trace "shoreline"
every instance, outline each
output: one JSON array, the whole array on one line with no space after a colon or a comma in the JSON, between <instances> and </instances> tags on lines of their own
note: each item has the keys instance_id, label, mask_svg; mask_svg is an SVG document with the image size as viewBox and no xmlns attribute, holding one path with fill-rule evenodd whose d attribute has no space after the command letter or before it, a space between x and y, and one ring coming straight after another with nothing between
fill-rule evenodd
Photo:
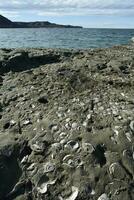
<instances>
[{"instance_id":1,"label":"shoreline","mask_svg":"<svg viewBox=\"0 0 134 200\"><path fill-rule=\"evenodd\" d=\"M99 200L103 199L108 200L132 200L133 192L134 164L134 98L134 45L124 45L109 48L89 49L90 50L80 49L50 49L40 48L0 49L0 167L0 199L11 200L20 200L24 199L39 200L88 200L86 199Z\"/></svg>"}]
</instances>

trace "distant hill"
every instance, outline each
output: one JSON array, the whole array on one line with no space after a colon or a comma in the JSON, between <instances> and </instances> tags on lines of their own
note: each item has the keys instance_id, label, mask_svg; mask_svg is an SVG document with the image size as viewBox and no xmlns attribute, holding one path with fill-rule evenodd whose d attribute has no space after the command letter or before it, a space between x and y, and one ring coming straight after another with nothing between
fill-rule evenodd
<instances>
[{"instance_id":1,"label":"distant hill","mask_svg":"<svg viewBox=\"0 0 134 200\"><path fill-rule=\"evenodd\" d=\"M10 20L1 15L0 16L0 28L44 28L42 27L47 28L83 28L80 26L64 25L57 24L46 21L29 22L13 22Z\"/></svg>"},{"instance_id":2,"label":"distant hill","mask_svg":"<svg viewBox=\"0 0 134 200\"><path fill-rule=\"evenodd\" d=\"M0 28L12 28L14 25L14 23L8 19L1 15L0 16Z\"/></svg>"}]
</instances>

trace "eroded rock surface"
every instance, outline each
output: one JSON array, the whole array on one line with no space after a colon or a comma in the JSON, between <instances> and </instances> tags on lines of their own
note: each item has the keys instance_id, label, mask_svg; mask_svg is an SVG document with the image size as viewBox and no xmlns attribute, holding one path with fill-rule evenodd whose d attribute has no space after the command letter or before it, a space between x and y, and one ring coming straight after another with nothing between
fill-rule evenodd
<instances>
[{"instance_id":1,"label":"eroded rock surface","mask_svg":"<svg viewBox=\"0 0 134 200\"><path fill-rule=\"evenodd\" d=\"M132 200L134 195L134 184L133 180L134 176L134 46L118 46L113 48L92 50L28 49L1 49L0 52L0 200L22 200L91 200Z\"/></svg>"}]
</instances>

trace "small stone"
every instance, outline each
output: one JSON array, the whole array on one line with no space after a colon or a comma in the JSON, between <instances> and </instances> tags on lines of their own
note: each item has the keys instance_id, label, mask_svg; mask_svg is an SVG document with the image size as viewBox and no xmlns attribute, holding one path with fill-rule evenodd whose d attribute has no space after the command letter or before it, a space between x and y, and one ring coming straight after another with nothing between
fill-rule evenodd
<instances>
[{"instance_id":1,"label":"small stone","mask_svg":"<svg viewBox=\"0 0 134 200\"><path fill-rule=\"evenodd\" d=\"M72 129L76 129L78 126L79 125L75 122L73 123L72 124Z\"/></svg>"}]
</instances>

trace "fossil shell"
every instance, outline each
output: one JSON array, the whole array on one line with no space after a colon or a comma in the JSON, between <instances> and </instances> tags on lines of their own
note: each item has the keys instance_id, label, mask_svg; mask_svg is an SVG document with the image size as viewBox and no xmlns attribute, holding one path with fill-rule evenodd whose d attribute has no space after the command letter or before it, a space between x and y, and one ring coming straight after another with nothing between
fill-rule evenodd
<instances>
[{"instance_id":1,"label":"fossil shell","mask_svg":"<svg viewBox=\"0 0 134 200\"><path fill-rule=\"evenodd\" d=\"M99 200L109 200L108 195L107 197L107 193L106 195L105 193L101 195L98 199Z\"/></svg>"},{"instance_id":2,"label":"fossil shell","mask_svg":"<svg viewBox=\"0 0 134 200\"><path fill-rule=\"evenodd\" d=\"M82 143L83 150L86 152L91 153L89 154L93 153L94 149L93 145L89 143Z\"/></svg>"},{"instance_id":3,"label":"fossil shell","mask_svg":"<svg viewBox=\"0 0 134 200\"><path fill-rule=\"evenodd\" d=\"M62 196L59 196L59 200L75 200L77 198L79 191L77 187L73 186L72 187L72 193L69 197L64 199Z\"/></svg>"},{"instance_id":4,"label":"fossil shell","mask_svg":"<svg viewBox=\"0 0 134 200\"><path fill-rule=\"evenodd\" d=\"M130 143L132 140L132 134L128 132L124 134L126 135L126 137Z\"/></svg>"},{"instance_id":5,"label":"fossil shell","mask_svg":"<svg viewBox=\"0 0 134 200\"><path fill-rule=\"evenodd\" d=\"M75 163L73 159L73 156L69 154L70 155L66 155L63 159L63 165L65 165L72 168L73 167L75 166Z\"/></svg>"},{"instance_id":6,"label":"fossil shell","mask_svg":"<svg viewBox=\"0 0 134 200\"><path fill-rule=\"evenodd\" d=\"M71 193L70 197L69 197L65 200L75 200L77 198L79 191L77 187L73 186L72 187L72 195Z\"/></svg>"},{"instance_id":7,"label":"fossil shell","mask_svg":"<svg viewBox=\"0 0 134 200\"><path fill-rule=\"evenodd\" d=\"M134 121L131 121L130 124L130 128L133 132L134 130Z\"/></svg>"},{"instance_id":8,"label":"fossil shell","mask_svg":"<svg viewBox=\"0 0 134 200\"><path fill-rule=\"evenodd\" d=\"M79 143L75 141L72 140L68 142L66 142L68 143L64 146L73 150L77 150L79 147Z\"/></svg>"},{"instance_id":9,"label":"fossil shell","mask_svg":"<svg viewBox=\"0 0 134 200\"><path fill-rule=\"evenodd\" d=\"M31 146L31 149L36 152L39 152L40 153L44 151L44 145L43 144L38 142L37 140L34 145L33 143Z\"/></svg>"},{"instance_id":10,"label":"fossil shell","mask_svg":"<svg viewBox=\"0 0 134 200\"><path fill-rule=\"evenodd\" d=\"M52 185L55 184L56 180L50 181L52 180L48 180L50 179L46 176L44 174L40 179L37 185L37 191L41 194L45 194L47 191L47 187L48 185Z\"/></svg>"},{"instance_id":11,"label":"fossil shell","mask_svg":"<svg viewBox=\"0 0 134 200\"><path fill-rule=\"evenodd\" d=\"M55 165L49 162L47 163L43 166L44 170L44 173L53 172L55 169Z\"/></svg>"},{"instance_id":12,"label":"fossil shell","mask_svg":"<svg viewBox=\"0 0 134 200\"><path fill-rule=\"evenodd\" d=\"M21 161L22 164L26 163L28 161L28 157L29 157L27 154L26 157L25 155Z\"/></svg>"},{"instance_id":13,"label":"fossil shell","mask_svg":"<svg viewBox=\"0 0 134 200\"><path fill-rule=\"evenodd\" d=\"M109 168L110 175L111 174L113 174L115 169L115 166L119 164L116 163L112 163Z\"/></svg>"},{"instance_id":14,"label":"fossil shell","mask_svg":"<svg viewBox=\"0 0 134 200\"><path fill-rule=\"evenodd\" d=\"M30 144L30 148L35 152L40 153L44 152L44 151L46 148L47 142L43 141L43 138L39 137L40 136L36 136L28 143Z\"/></svg>"}]
</instances>

